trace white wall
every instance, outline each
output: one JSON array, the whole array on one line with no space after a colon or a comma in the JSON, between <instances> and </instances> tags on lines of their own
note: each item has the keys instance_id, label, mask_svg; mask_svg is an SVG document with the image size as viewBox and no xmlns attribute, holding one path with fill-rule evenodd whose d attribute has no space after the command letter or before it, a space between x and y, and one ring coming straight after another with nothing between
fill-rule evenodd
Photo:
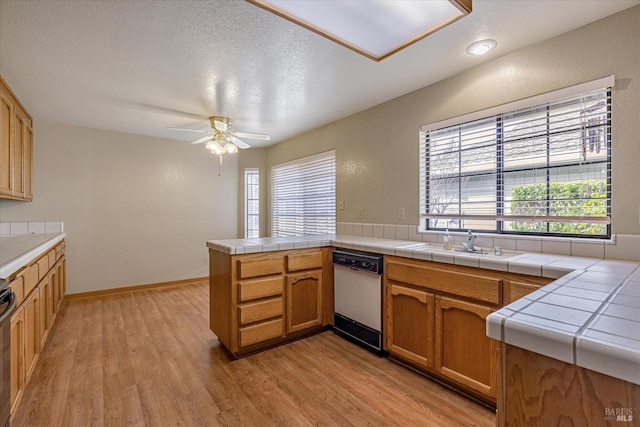
<instances>
[{"instance_id":1,"label":"white wall","mask_svg":"<svg viewBox=\"0 0 640 427\"><path fill-rule=\"evenodd\" d=\"M67 235L68 293L74 293L208 276L206 239L235 238L237 229L238 169L236 156L226 156L218 177L218 159L202 147L165 139L39 122L34 122L34 202L0 200L1 221L63 221Z\"/></svg>"},{"instance_id":2,"label":"white wall","mask_svg":"<svg viewBox=\"0 0 640 427\"><path fill-rule=\"evenodd\" d=\"M617 14L544 42L501 57L445 80L289 140L270 148L267 157L267 167L299 157L335 148L337 163L337 200L346 200L346 210L337 212L337 221L351 222L403 224L416 225L419 220L418 135L420 125L453 117L613 74L617 78L613 95L613 175L612 228L614 233L640 234L640 192L637 188L640 177L640 144L637 139L640 134L640 47L640 5ZM364 207L364 219L355 218L355 206ZM406 220L398 219L398 208L405 208ZM372 216L373 209L377 209L377 219Z\"/></svg>"}]
</instances>

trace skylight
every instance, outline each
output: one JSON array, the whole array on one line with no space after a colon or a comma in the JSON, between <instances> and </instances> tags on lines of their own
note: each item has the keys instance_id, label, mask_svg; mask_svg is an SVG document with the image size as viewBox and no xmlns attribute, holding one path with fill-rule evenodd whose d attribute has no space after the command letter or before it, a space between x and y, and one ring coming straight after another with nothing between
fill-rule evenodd
<instances>
[{"instance_id":1,"label":"skylight","mask_svg":"<svg viewBox=\"0 0 640 427\"><path fill-rule=\"evenodd\" d=\"M374 60L379 61L395 53L471 12L471 0L328 0L246 0L256 5L313 31L327 38Z\"/></svg>"}]
</instances>

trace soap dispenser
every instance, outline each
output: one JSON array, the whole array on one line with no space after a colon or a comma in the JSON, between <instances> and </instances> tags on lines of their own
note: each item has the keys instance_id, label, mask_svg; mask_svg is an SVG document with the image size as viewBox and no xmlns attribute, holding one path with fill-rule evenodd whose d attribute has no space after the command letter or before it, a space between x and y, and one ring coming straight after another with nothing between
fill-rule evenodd
<instances>
[{"instance_id":1,"label":"soap dispenser","mask_svg":"<svg viewBox=\"0 0 640 427\"><path fill-rule=\"evenodd\" d=\"M448 229L446 229L446 233L443 240L444 242L443 248L448 251L452 249L452 237L450 234Z\"/></svg>"}]
</instances>

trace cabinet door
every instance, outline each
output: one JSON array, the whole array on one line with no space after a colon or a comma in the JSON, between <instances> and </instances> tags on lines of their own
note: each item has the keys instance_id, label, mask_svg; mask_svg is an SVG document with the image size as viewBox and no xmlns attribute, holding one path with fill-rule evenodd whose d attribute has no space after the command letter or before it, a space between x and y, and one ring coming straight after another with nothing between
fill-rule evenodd
<instances>
[{"instance_id":1,"label":"cabinet door","mask_svg":"<svg viewBox=\"0 0 640 427\"><path fill-rule=\"evenodd\" d=\"M496 398L497 343L486 336L486 317L493 311L488 307L451 298L436 296L436 306L435 369L442 375L468 388L491 398Z\"/></svg>"},{"instance_id":2,"label":"cabinet door","mask_svg":"<svg viewBox=\"0 0 640 427\"><path fill-rule=\"evenodd\" d=\"M392 283L388 289L387 310L386 341L386 349L391 353L417 365L427 368L433 368L434 301L434 295L425 291L410 288Z\"/></svg>"},{"instance_id":3,"label":"cabinet door","mask_svg":"<svg viewBox=\"0 0 640 427\"><path fill-rule=\"evenodd\" d=\"M24 198L27 200L33 200L33 181L32 177L33 165L33 132L32 128L27 126L24 132L23 157L24 158L23 165L23 178Z\"/></svg>"},{"instance_id":4,"label":"cabinet door","mask_svg":"<svg viewBox=\"0 0 640 427\"><path fill-rule=\"evenodd\" d=\"M57 284L58 288L58 299L59 297L58 304L56 310L57 311L59 310L62 303L64 299L64 296L66 292L66 259L64 252L58 265L58 280Z\"/></svg>"},{"instance_id":5,"label":"cabinet door","mask_svg":"<svg viewBox=\"0 0 640 427\"><path fill-rule=\"evenodd\" d=\"M23 179L24 175L24 142L25 140L24 133L26 126L24 115L20 114L19 109L16 109L14 128L14 142L13 146L14 150L13 157L13 163L14 167L13 172L13 196L18 197L24 197L24 183Z\"/></svg>"},{"instance_id":6,"label":"cabinet door","mask_svg":"<svg viewBox=\"0 0 640 427\"><path fill-rule=\"evenodd\" d=\"M25 347L25 338L24 311L21 307L13 315L11 319L11 329L10 333L11 339L11 378L10 382L11 404L11 413L13 413L18 400L23 392L25 384L24 355Z\"/></svg>"},{"instance_id":7,"label":"cabinet door","mask_svg":"<svg viewBox=\"0 0 640 427\"><path fill-rule=\"evenodd\" d=\"M36 292L39 292L40 301L39 302L39 306L40 312L38 320L38 334L40 341L39 349L41 350L44 346L50 327L50 308L51 294L50 275L47 275L41 282Z\"/></svg>"},{"instance_id":8,"label":"cabinet door","mask_svg":"<svg viewBox=\"0 0 640 427\"><path fill-rule=\"evenodd\" d=\"M322 271L312 271L308 272L288 275L286 281L287 289L286 293L287 303L287 333L291 333L311 327L321 325L322 321Z\"/></svg>"},{"instance_id":9,"label":"cabinet door","mask_svg":"<svg viewBox=\"0 0 640 427\"><path fill-rule=\"evenodd\" d=\"M60 276L60 271L61 261L58 261L54 267L51 274L51 280L52 302L52 317L57 313L59 305L60 299L60 294L59 296L60 288L59 284Z\"/></svg>"},{"instance_id":10,"label":"cabinet door","mask_svg":"<svg viewBox=\"0 0 640 427\"><path fill-rule=\"evenodd\" d=\"M0 194L8 196L11 196L13 191L12 179L13 161L13 143L12 128L13 104L0 86Z\"/></svg>"},{"instance_id":11,"label":"cabinet door","mask_svg":"<svg viewBox=\"0 0 640 427\"><path fill-rule=\"evenodd\" d=\"M40 303L40 292L36 289L31 295L25 303L24 308L24 325L25 347L25 378L28 379L32 372L38 357L40 348L40 312L41 308Z\"/></svg>"}]
</instances>

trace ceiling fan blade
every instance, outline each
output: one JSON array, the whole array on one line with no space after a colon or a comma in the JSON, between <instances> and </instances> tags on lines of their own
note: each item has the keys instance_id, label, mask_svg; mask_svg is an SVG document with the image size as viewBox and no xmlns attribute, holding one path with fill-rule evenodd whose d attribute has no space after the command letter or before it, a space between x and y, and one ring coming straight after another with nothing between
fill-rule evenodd
<instances>
[{"instance_id":1,"label":"ceiling fan blade","mask_svg":"<svg viewBox=\"0 0 640 427\"><path fill-rule=\"evenodd\" d=\"M204 133L211 133L210 131L204 130L200 130L181 128L169 127L166 129L185 131L195 132Z\"/></svg>"},{"instance_id":2,"label":"ceiling fan blade","mask_svg":"<svg viewBox=\"0 0 640 427\"><path fill-rule=\"evenodd\" d=\"M230 139L238 148L243 149L250 148L250 145L249 145L243 141L238 138L234 136L230 136Z\"/></svg>"},{"instance_id":3,"label":"ceiling fan blade","mask_svg":"<svg viewBox=\"0 0 640 427\"><path fill-rule=\"evenodd\" d=\"M190 143L190 144L194 145L196 144L200 144L206 142L211 139L211 136L209 134L208 136L201 138Z\"/></svg>"},{"instance_id":4,"label":"ceiling fan blade","mask_svg":"<svg viewBox=\"0 0 640 427\"><path fill-rule=\"evenodd\" d=\"M227 123L219 120L214 120L215 128L220 131L222 132L226 132L228 128Z\"/></svg>"},{"instance_id":5,"label":"ceiling fan blade","mask_svg":"<svg viewBox=\"0 0 640 427\"><path fill-rule=\"evenodd\" d=\"M252 139L263 140L267 141L270 140L270 136L266 134L249 133L243 132L232 132L233 135L240 137L248 138Z\"/></svg>"}]
</instances>

